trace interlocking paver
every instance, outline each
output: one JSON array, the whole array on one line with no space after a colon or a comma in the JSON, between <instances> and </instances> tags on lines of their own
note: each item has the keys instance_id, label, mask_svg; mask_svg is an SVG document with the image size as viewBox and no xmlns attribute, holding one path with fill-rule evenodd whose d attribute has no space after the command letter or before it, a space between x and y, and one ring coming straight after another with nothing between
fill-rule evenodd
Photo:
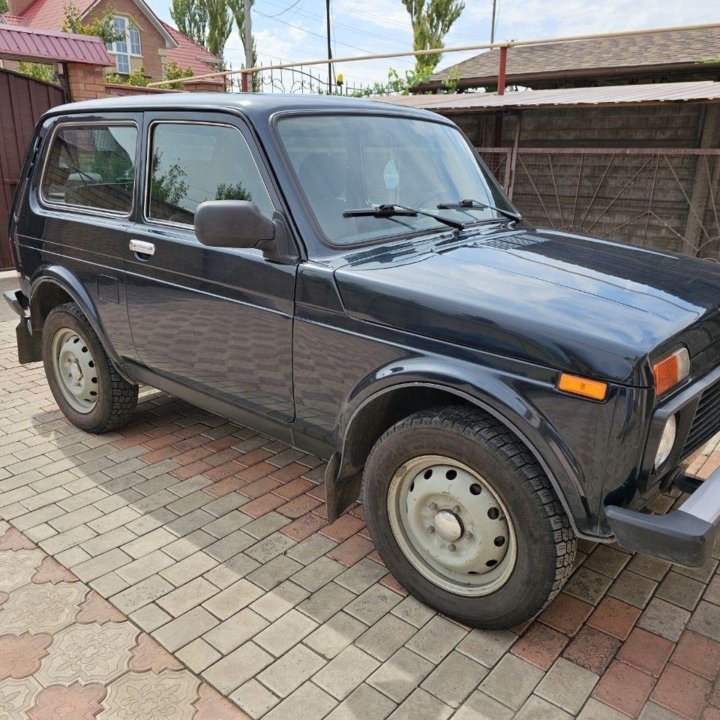
<instances>
[{"instance_id":1,"label":"interlocking paver","mask_svg":"<svg viewBox=\"0 0 720 720\"><path fill-rule=\"evenodd\" d=\"M533 691L544 675L541 670L519 658L513 655L505 655L480 685L480 689L487 694L513 709L518 710Z\"/></svg>"},{"instance_id":2,"label":"interlocking paver","mask_svg":"<svg viewBox=\"0 0 720 720\"><path fill-rule=\"evenodd\" d=\"M246 642L269 625L268 621L250 609L245 608L221 623L208 632L203 637L223 654L228 654Z\"/></svg>"},{"instance_id":3,"label":"interlocking paver","mask_svg":"<svg viewBox=\"0 0 720 720\"><path fill-rule=\"evenodd\" d=\"M177 587L190 581L205 573L219 563L216 560L203 552L199 551L170 566L165 569L160 571L160 575Z\"/></svg>"},{"instance_id":4,"label":"interlocking paver","mask_svg":"<svg viewBox=\"0 0 720 720\"><path fill-rule=\"evenodd\" d=\"M157 599L157 604L172 615L176 617L186 612L214 595L218 593L218 588L203 578L199 577L175 589L171 592Z\"/></svg>"},{"instance_id":5,"label":"interlocking paver","mask_svg":"<svg viewBox=\"0 0 720 720\"><path fill-rule=\"evenodd\" d=\"M291 610L274 622L255 637L255 642L273 655L277 657L286 652L318 627L317 623L312 620L305 615L295 610Z\"/></svg>"},{"instance_id":6,"label":"interlocking paver","mask_svg":"<svg viewBox=\"0 0 720 720\"><path fill-rule=\"evenodd\" d=\"M309 596L309 592L288 580L282 583L263 595L252 603L250 607L255 611L270 621L276 620L286 613L287 611L296 606Z\"/></svg>"},{"instance_id":7,"label":"interlocking paver","mask_svg":"<svg viewBox=\"0 0 720 720\"><path fill-rule=\"evenodd\" d=\"M33 377L38 389L29 403L26 384L4 396L0 422L0 517L7 518L66 567L75 568L98 594L130 612L130 620L160 640L189 670L217 679L218 687L251 717L288 718L441 718L456 710L454 720L511 720L577 717L583 720L617 720L620 708L645 720L716 717L706 689L720 676L720 583L716 574L720 543L711 562L698 569L675 567L662 561L580 541L576 574L537 621L511 631L469 631L406 595L381 562L369 539L360 505L327 528L324 523L321 461L160 393L144 391L136 419L118 432L96 437L72 428L52 405L38 366L18 368L11 353L7 365L16 376ZM50 565L31 584L38 593L55 586ZM3 346L0 325L0 384L11 345ZM676 500L660 495L653 507L662 511ZM147 670L130 670L128 688ZM9 527L0 520L0 535Z\"/></svg>"},{"instance_id":8,"label":"interlocking paver","mask_svg":"<svg viewBox=\"0 0 720 720\"><path fill-rule=\"evenodd\" d=\"M398 603L402 600L401 596L379 584L372 586L361 595L347 605L346 611L367 624L371 624L375 622L388 612Z\"/></svg>"},{"instance_id":9,"label":"interlocking paver","mask_svg":"<svg viewBox=\"0 0 720 720\"><path fill-rule=\"evenodd\" d=\"M514 714L512 710L482 692L478 691L473 693L454 715L454 720L511 720Z\"/></svg>"},{"instance_id":10,"label":"interlocking paver","mask_svg":"<svg viewBox=\"0 0 720 720\"><path fill-rule=\"evenodd\" d=\"M112 597L113 604L124 612L128 614L164 596L174 589L172 585L158 575L153 575L133 585Z\"/></svg>"},{"instance_id":11,"label":"interlocking paver","mask_svg":"<svg viewBox=\"0 0 720 720\"><path fill-rule=\"evenodd\" d=\"M559 658L542 680L535 690L536 694L562 708L573 715L578 713L591 693L599 679L599 676L581 667L562 658Z\"/></svg>"},{"instance_id":12,"label":"interlocking paver","mask_svg":"<svg viewBox=\"0 0 720 720\"><path fill-rule=\"evenodd\" d=\"M349 646L334 658L313 677L313 681L332 696L339 700L343 700L375 670L380 666L379 662L361 650L353 646Z\"/></svg>"},{"instance_id":13,"label":"interlocking paver","mask_svg":"<svg viewBox=\"0 0 720 720\"><path fill-rule=\"evenodd\" d=\"M252 718L258 718L264 715L271 709L280 702L280 699L256 680L251 679L231 693L230 698L243 710Z\"/></svg>"},{"instance_id":14,"label":"interlocking paver","mask_svg":"<svg viewBox=\"0 0 720 720\"><path fill-rule=\"evenodd\" d=\"M572 716L562 710L556 706L535 695L529 698L515 717L519 720L571 720Z\"/></svg>"},{"instance_id":15,"label":"interlocking paver","mask_svg":"<svg viewBox=\"0 0 720 720\"><path fill-rule=\"evenodd\" d=\"M306 683L275 707L265 716L264 720L296 720L301 717L305 720L319 720L327 715L336 703L333 698L312 683Z\"/></svg>"},{"instance_id":16,"label":"interlocking paver","mask_svg":"<svg viewBox=\"0 0 720 720\"><path fill-rule=\"evenodd\" d=\"M396 707L395 703L367 684L361 684L339 705L327 716L327 720L357 720L361 718L365 720L383 720L389 716Z\"/></svg>"},{"instance_id":17,"label":"interlocking paver","mask_svg":"<svg viewBox=\"0 0 720 720\"><path fill-rule=\"evenodd\" d=\"M366 630L368 626L344 612L338 612L309 636L305 640L305 644L327 659L332 659Z\"/></svg>"},{"instance_id":18,"label":"interlocking paver","mask_svg":"<svg viewBox=\"0 0 720 720\"><path fill-rule=\"evenodd\" d=\"M369 559L363 559L341 574L336 578L336 582L340 585L359 595L386 575L387 571L385 567Z\"/></svg>"},{"instance_id":19,"label":"interlocking paver","mask_svg":"<svg viewBox=\"0 0 720 720\"><path fill-rule=\"evenodd\" d=\"M296 645L288 652L283 655L258 675L258 680L280 697L286 697L317 672L325 664L325 660L308 648L302 645Z\"/></svg>"},{"instance_id":20,"label":"interlocking paver","mask_svg":"<svg viewBox=\"0 0 720 720\"><path fill-rule=\"evenodd\" d=\"M367 682L372 686L397 703L402 702L424 679L432 671L434 666L430 662L406 648L401 648L387 661L380 666L369 678Z\"/></svg>"},{"instance_id":21,"label":"interlocking paver","mask_svg":"<svg viewBox=\"0 0 720 720\"><path fill-rule=\"evenodd\" d=\"M391 614L387 614L365 632L362 636L358 638L355 644L376 658L382 661L386 660L409 640L418 631L415 627Z\"/></svg>"},{"instance_id":22,"label":"interlocking paver","mask_svg":"<svg viewBox=\"0 0 720 720\"><path fill-rule=\"evenodd\" d=\"M468 630L440 616L436 616L418 631L406 645L409 649L426 658L435 664L439 664L444 657L468 634Z\"/></svg>"},{"instance_id":23,"label":"interlocking paver","mask_svg":"<svg viewBox=\"0 0 720 720\"><path fill-rule=\"evenodd\" d=\"M648 605L637 623L639 627L667 638L676 643L690 618L689 612L658 598L654 598Z\"/></svg>"},{"instance_id":24,"label":"interlocking paver","mask_svg":"<svg viewBox=\"0 0 720 720\"><path fill-rule=\"evenodd\" d=\"M262 595L263 591L258 587L245 579L242 579L220 592L214 595L211 599L204 603L204 607L221 619L226 619L248 605Z\"/></svg>"},{"instance_id":25,"label":"interlocking paver","mask_svg":"<svg viewBox=\"0 0 720 720\"><path fill-rule=\"evenodd\" d=\"M484 667L461 653L454 651L446 657L424 681L421 687L445 703L453 708L459 707L463 702L488 674L488 670Z\"/></svg>"}]
</instances>

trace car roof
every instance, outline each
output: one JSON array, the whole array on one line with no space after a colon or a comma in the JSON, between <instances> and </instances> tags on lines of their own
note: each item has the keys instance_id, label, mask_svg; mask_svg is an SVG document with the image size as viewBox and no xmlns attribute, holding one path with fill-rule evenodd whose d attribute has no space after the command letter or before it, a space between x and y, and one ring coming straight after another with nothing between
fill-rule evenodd
<instances>
[{"instance_id":1,"label":"car roof","mask_svg":"<svg viewBox=\"0 0 720 720\"><path fill-rule=\"evenodd\" d=\"M200 111L204 110L239 111L249 117L253 122L266 120L276 112L284 111L317 112L347 111L351 112L389 114L443 122L442 117L433 112L383 103L372 100L338 96L291 94L275 94L196 92L173 93L164 92L156 94L143 94L84 101L56 106L46 113L46 117L60 114L115 111L146 110L177 110Z\"/></svg>"}]
</instances>

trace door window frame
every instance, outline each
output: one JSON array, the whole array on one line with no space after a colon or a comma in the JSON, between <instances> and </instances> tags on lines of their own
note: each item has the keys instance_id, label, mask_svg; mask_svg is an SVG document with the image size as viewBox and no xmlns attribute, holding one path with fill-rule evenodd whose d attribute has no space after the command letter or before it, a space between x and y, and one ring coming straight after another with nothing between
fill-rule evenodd
<instances>
[{"instance_id":1,"label":"door window frame","mask_svg":"<svg viewBox=\"0 0 720 720\"><path fill-rule=\"evenodd\" d=\"M46 210L71 212L106 217L128 219L133 216L135 209L135 198L139 183L138 170L140 165L142 132L138 121L130 118L107 120L88 120L81 116L70 116L54 123L44 146L42 165L37 186L37 197L40 204ZM61 129L69 127L73 128L84 129L92 126L118 127L116 126L133 127L136 131L135 154L133 160L133 186L130 196L130 208L125 212L117 211L89 206L53 201L47 198L44 193L44 186L49 163L55 140Z\"/></svg>"},{"instance_id":2,"label":"door window frame","mask_svg":"<svg viewBox=\"0 0 720 720\"><path fill-rule=\"evenodd\" d=\"M154 218L149 214L150 206L152 147L152 133L154 126L171 124L180 125L199 125L217 127L226 127L234 130L239 134L246 146L250 157L270 201L273 211L278 210L279 204L267 181L263 171L264 163L259 163L252 145L241 128L230 122L218 120L205 120L169 118L158 117L147 120L144 134L145 146L144 169L142 190L142 220L144 224L171 227L195 233L193 224L179 222Z\"/></svg>"}]
</instances>

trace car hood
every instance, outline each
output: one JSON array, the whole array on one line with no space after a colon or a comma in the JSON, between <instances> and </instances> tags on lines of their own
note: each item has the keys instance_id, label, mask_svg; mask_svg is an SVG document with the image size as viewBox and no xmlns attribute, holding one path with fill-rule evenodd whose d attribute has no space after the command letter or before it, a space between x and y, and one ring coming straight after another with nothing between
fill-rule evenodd
<instances>
[{"instance_id":1,"label":"car hood","mask_svg":"<svg viewBox=\"0 0 720 720\"><path fill-rule=\"evenodd\" d=\"M626 384L649 385L647 356L683 342L694 357L719 338L720 264L554 231L528 230L505 232L483 231L455 243L412 244L353 255L334 274L347 313L354 318L445 341L554 368Z\"/></svg>"}]
</instances>

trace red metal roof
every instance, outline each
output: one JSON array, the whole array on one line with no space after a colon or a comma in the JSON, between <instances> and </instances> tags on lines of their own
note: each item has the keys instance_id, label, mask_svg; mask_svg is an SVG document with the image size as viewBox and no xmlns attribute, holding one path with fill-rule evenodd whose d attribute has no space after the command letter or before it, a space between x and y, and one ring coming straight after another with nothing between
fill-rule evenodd
<instances>
[{"instance_id":1,"label":"red metal roof","mask_svg":"<svg viewBox=\"0 0 720 720\"><path fill-rule=\"evenodd\" d=\"M372 99L384 102L438 111L475 111L511 108L602 105L702 101L720 101L720 82L710 81L665 83L558 89L514 91L501 95L494 93L483 93L429 94L406 96L377 96Z\"/></svg>"},{"instance_id":2,"label":"red metal roof","mask_svg":"<svg viewBox=\"0 0 720 720\"><path fill-rule=\"evenodd\" d=\"M16 25L0 24L0 57L17 59L38 60L46 60L60 62L73 62L93 65L110 66L114 64L107 52L103 43L98 37L66 33L55 31L33 29Z\"/></svg>"},{"instance_id":3,"label":"red metal roof","mask_svg":"<svg viewBox=\"0 0 720 720\"><path fill-rule=\"evenodd\" d=\"M211 73L216 70L219 59L203 48L195 43L168 24L163 22L164 26L177 44L176 48L167 48L167 61L176 63L182 68L190 67L195 75L200 75ZM203 83L224 85L224 77L203 79Z\"/></svg>"}]
</instances>

